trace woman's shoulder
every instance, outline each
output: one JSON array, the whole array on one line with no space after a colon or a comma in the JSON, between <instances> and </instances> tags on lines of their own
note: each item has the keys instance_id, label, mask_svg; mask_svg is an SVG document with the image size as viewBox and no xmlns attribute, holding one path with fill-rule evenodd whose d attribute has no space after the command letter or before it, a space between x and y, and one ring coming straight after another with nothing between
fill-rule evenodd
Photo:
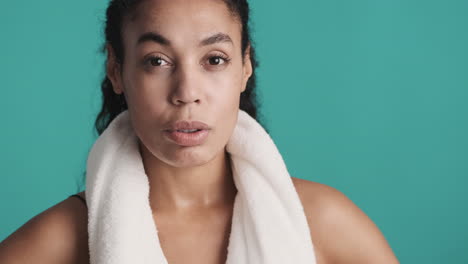
<instances>
[{"instance_id":1,"label":"woman's shoulder","mask_svg":"<svg viewBox=\"0 0 468 264\"><path fill-rule=\"evenodd\" d=\"M383 235L378 228L368 216L343 193L335 188L324 184L303 179L291 177L304 209L305 214L310 228L311 236L316 251L319 251L323 259L322 263L399 263Z\"/></svg>"},{"instance_id":2,"label":"woman's shoulder","mask_svg":"<svg viewBox=\"0 0 468 264\"><path fill-rule=\"evenodd\" d=\"M0 263L89 263L88 247L87 220L87 207L75 197L67 197L67 198L43 211L29 220L0 243ZM77 194L84 198L84 191Z\"/></svg>"}]
</instances>

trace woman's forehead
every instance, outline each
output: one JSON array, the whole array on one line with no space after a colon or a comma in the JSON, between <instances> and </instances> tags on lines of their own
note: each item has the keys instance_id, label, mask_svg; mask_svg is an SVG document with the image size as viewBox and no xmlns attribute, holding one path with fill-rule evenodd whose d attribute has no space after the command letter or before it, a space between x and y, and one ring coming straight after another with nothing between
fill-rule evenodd
<instances>
[{"instance_id":1,"label":"woman's forehead","mask_svg":"<svg viewBox=\"0 0 468 264\"><path fill-rule=\"evenodd\" d=\"M213 41L237 46L240 42L241 34L241 26L237 18L232 15L223 1L209 0L199 0L195 1L179 0L156 0L152 1L145 1L136 8L134 19L124 23L124 35L130 45L137 46L146 41L152 41L161 44L165 44L169 46L184 43L189 43L199 45Z\"/></svg>"}]
</instances>

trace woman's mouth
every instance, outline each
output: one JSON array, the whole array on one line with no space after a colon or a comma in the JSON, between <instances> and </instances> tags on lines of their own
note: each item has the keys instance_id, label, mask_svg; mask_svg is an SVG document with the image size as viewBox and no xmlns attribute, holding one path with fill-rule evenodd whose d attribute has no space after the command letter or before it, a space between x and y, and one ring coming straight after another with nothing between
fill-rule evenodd
<instances>
[{"instance_id":1,"label":"woman's mouth","mask_svg":"<svg viewBox=\"0 0 468 264\"><path fill-rule=\"evenodd\" d=\"M177 130L178 132L191 133L196 132L201 130L199 129L193 129L191 130Z\"/></svg>"},{"instance_id":2,"label":"woman's mouth","mask_svg":"<svg viewBox=\"0 0 468 264\"><path fill-rule=\"evenodd\" d=\"M191 129L183 130L185 129L182 129L178 130L168 130L164 131L164 134L172 141L179 145L184 146L194 146L202 144L206 139L208 135L210 130L198 129Z\"/></svg>"}]
</instances>

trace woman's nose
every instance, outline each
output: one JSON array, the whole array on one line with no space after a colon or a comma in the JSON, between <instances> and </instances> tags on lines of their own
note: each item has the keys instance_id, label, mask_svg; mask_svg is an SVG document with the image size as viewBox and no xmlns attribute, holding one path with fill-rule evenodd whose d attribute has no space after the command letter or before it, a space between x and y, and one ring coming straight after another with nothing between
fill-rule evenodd
<instances>
[{"instance_id":1,"label":"woman's nose","mask_svg":"<svg viewBox=\"0 0 468 264\"><path fill-rule=\"evenodd\" d=\"M178 68L174 74L175 80L171 95L171 102L175 105L179 105L188 104L193 102L200 103L201 97L201 85L200 78L197 74L197 70L192 68L195 66L185 65Z\"/></svg>"}]
</instances>

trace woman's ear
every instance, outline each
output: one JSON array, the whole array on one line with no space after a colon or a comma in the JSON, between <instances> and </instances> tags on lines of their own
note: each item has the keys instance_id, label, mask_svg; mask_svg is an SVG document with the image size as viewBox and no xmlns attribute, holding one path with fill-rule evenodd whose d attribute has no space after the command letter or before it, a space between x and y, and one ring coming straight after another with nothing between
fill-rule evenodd
<instances>
[{"instance_id":1,"label":"woman's ear","mask_svg":"<svg viewBox=\"0 0 468 264\"><path fill-rule=\"evenodd\" d=\"M107 43L106 45L107 55L106 72L107 76L111 82L112 84L113 89L116 94L120 94L123 93L122 85L121 72L120 68L121 66L117 61L114 51L111 45Z\"/></svg>"},{"instance_id":2,"label":"woman's ear","mask_svg":"<svg viewBox=\"0 0 468 264\"><path fill-rule=\"evenodd\" d=\"M244 56L243 75L242 89L241 92L243 92L245 91L247 82L253 72L252 65L250 57L250 43L249 43L246 49L245 56Z\"/></svg>"}]
</instances>

